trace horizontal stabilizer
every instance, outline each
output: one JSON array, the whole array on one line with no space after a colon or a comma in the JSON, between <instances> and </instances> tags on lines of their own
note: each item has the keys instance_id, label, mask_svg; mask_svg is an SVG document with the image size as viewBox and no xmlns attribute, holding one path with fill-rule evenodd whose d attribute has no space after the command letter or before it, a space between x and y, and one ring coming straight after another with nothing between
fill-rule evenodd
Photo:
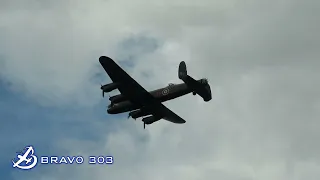
<instances>
[{"instance_id":1,"label":"horizontal stabilizer","mask_svg":"<svg viewBox=\"0 0 320 180\"><path fill-rule=\"evenodd\" d=\"M187 73L187 69L186 64L184 61L181 61L179 65L178 73L179 79L180 79L185 82L186 85L193 90L194 95L197 94L202 97L205 102L210 101L212 98L211 89L209 84L208 83L207 79L204 79L196 80L188 75Z\"/></svg>"}]
</instances>

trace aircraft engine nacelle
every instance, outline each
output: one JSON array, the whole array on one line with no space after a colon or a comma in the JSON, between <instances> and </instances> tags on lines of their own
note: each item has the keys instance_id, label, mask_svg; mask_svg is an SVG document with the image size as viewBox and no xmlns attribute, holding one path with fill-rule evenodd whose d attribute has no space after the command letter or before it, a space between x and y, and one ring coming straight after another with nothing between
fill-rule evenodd
<instances>
[{"instance_id":1,"label":"aircraft engine nacelle","mask_svg":"<svg viewBox=\"0 0 320 180\"><path fill-rule=\"evenodd\" d=\"M152 115L147 117L146 117L141 120L144 122L144 130L145 128L146 123L148 125L153 123L161 119L160 117L156 117Z\"/></svg>"},{"instance_id":2,"label":"aircraft engine nacelle","mask_svg":"<svg viewBox=\"0 0 320 180\"><path fill-rule=\"evenodd\" d=\"M158 118L152 115L147 117L146 117L142 119L143 122L148 125L153 123L161 119L162 118Z\"/></svg>"},{"instance_id":3,"label":"aircraft engine nacelle","mask_svg":"<svg viewBox=\"0 0 320 180\"><path fill-rule=\"evenodd\" d=\"M131 117L135 119L141 117L146 116L151 114L149 112L145 110L139 109L140 110L136 110L129 113L129 117Z\"/></svg>"},{"instance_id":4,"label":"aircraft engine nacelle","mask_svg":"<svg viewBox=\"0 0 320 180\"><path fill-rule=\"evenodd\" d=\"M121 94L117 94L119 95L112 96L108 99L110 100L112 104L119 103L124 101L128 99L124 98L126 97Z\"/></svg>"},{"instance_id":5,"label":"aircraft engine nacelle","mask_svg":"<svg viewBox=\"0 0 320 180\"><path fill-rule=\"evenodd\" d=\"M111 84L108 84L101 86L102 94L103 98L104 96L105 91L106 92L110 92L114 90L118 87L119 84L117 83L109 83Z\"/></svg>"}]
</instances>

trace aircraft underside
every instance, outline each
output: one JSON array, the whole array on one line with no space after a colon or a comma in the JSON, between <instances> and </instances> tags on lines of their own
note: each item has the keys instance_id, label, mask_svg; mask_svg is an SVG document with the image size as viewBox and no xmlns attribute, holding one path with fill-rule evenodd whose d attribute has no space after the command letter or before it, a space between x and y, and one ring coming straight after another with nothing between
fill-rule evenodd
<instances>
[{"instance_id":1,"label":"aircraft underside","mask_svg":"<svg viewBox=\"0 0 320 180\"><path fill-rule=\"evenodd\" d=\"M163 102L177 98L192 92L185 84L179 84L177 85L170 85L167 87L163 88L150 92L153 96L161 102ZM126 112L131 111L142 108L142 106L140 106L129 101L124 98L122 99L124 100L116 103L115 104L112 100L108 107L107 112L110 114L117 114ZM108 98L111 99L112 99L112 97Z\"/></svg>"},{"instance_id":2,"label":"aircraft underside","mask_svg":"<svg viewBox=\"0 0 320 180\"><path fill-rule=\"evenodd\" d=\"M161 119L164 119L173 123L182 124L186 122L185 120L173 112L161 103L190 93L197 94L202 97L205 102L212 100L210 86L208 83L207 79L195 80L187 74L186 64L183 61L179 64L178 77L184 82L180 84L170 84L167 87L148 92L109 57L100 56L99 61L113 82L102 86L101 87L103 97L106 92L108 93L118 88L121 94L109 98L110 102L107 111L110 114L117 114L126 112L130 112L129 117L135 118L143 117L144 126L147 124L151 124Z\"/></svg>"}]
</instances>

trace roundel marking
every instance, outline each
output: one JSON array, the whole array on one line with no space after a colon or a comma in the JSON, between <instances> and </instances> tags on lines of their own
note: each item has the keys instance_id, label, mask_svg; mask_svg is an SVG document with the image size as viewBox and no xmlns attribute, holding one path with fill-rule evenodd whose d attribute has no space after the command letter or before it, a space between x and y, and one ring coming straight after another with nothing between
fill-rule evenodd
<instances>
[{"instance_id":1,"label":"roundel marking","mask_svg":"<svg viewBox=\"0 0 320 180\"><path fill-rule=\"evenodd\" d=\"M169 88L166 88L162 90L162 94L164 95L167 95L169 92Z\"/></svg>"}]
</instances>

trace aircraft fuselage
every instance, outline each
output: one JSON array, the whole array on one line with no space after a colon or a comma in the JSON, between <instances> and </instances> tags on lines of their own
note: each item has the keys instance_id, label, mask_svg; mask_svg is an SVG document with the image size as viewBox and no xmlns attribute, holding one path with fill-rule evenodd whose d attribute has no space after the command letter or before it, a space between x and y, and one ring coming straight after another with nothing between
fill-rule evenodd
<instances>
[{"instance_id":1,"label":"aircraft fuselage","mask_svg":"<svg viewBox=\"0 0 320 180\"><path fill-rule=\"evenodd\" d=\"M183 83L179 84L169 84L169 86L149 92L154 97L162 102L164 102L187 94L192 92L194 91L185 84L186 83ZM120 94L121 95L117 95L121 100L122 98L122 101L113 104L111 98L111 103L108 107L107 112L110 114L117 114L135 110L141 108L140 106L132 103ZM120 97L118 96L122 96L123 97Z\"/></svg>"}]
</instances>

